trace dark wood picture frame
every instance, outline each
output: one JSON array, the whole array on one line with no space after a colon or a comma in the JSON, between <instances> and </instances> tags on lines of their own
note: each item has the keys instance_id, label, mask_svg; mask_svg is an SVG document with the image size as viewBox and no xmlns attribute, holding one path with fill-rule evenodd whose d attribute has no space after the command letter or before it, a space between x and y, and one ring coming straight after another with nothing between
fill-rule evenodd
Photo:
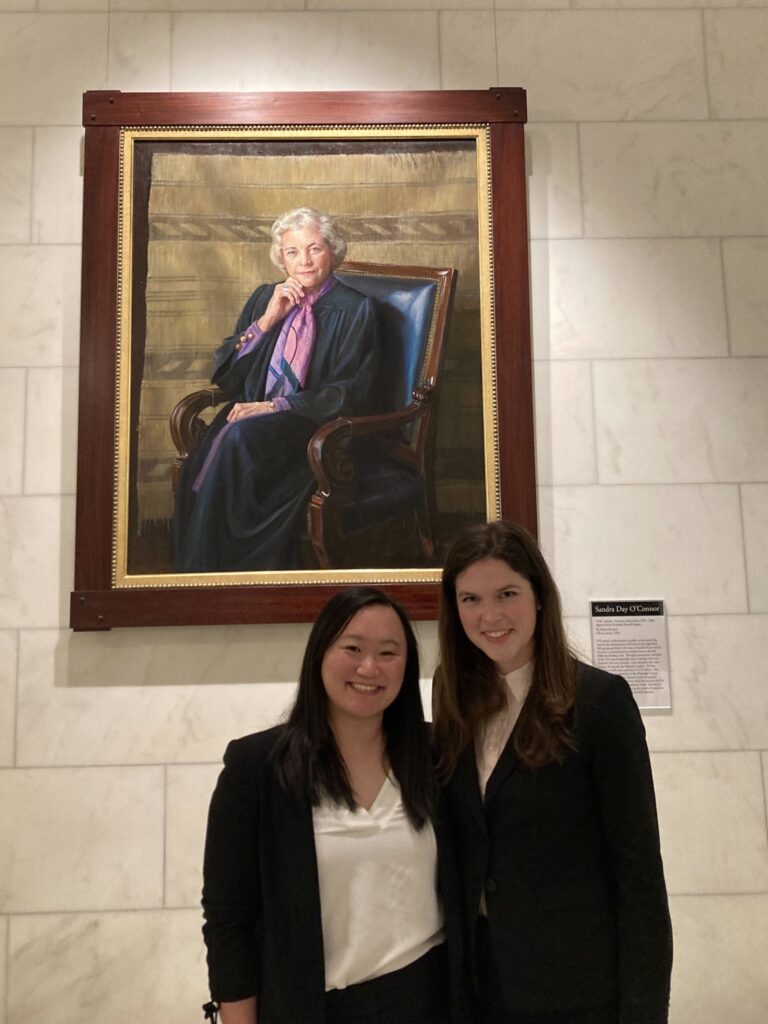
<instances>
[{"instance_id":1,"label":"dark wood picture frame","mask_svg":"<svg viewBox=\"0 0 768 1024\"><path fill-rule=\"evenodd\" d=\"M487 137L490 184L488 321L492 326L492 357L484 367L484 419L490 425L496 475L493 506L486 509L488 518L511 518L537 533L530 328L524 125L526 118L525 91L513 87L484 91L271 93L260 94L91 92L84 95L85 157L75 589L71 596L70 625L77 630L103 630L118 626L184 625L311 621L324 602L348 580L312 574L310 581L264 582L216 581L214 585L173 575L167 583L143 585L140 578L128 587L116 571L119 560L116 537L118 399L122 251L120 245L121 148L126 129L161 128L165 130L238 126L333 126L482 127ZM438 606L437 572L424 582L406 572L379 577L363 574L403 603L415 619L435 618Z\"/></svg>"}]
</instances>

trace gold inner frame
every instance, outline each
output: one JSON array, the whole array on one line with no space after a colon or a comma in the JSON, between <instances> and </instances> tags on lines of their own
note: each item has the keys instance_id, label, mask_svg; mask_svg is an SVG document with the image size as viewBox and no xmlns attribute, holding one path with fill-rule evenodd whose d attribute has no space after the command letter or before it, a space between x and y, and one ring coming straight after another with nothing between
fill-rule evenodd
<instances>
[{"instance_id":1,"label":"gold inner frame","mask_svg":"<svg viewBox=\"0 0 768 1024\"><path fill-rule=\"evenodd\" d=\"M469 139L475 141L477 196L484 458L486 513L488 519L500 518L499 454L495 328L493 313L494 280L491 235L492 194L489 126L484 124L450 125L403 125L369 126L295 126L288 129L254 125L220 128L179 128L175 127L123 128L120 134L120 159L117 282L118 295L117 352L116 366L117 422L114 457L114 517L112 565L113 587L136 588L198 587L202 586L381 583L398 584L439 582L440 568L354 569L216 573L180 573L128 574L128 519L131 453L130 448L131 422L133 254L134 144L139 141L234 141L387 139Z\"/></svg>"}]
</instances>

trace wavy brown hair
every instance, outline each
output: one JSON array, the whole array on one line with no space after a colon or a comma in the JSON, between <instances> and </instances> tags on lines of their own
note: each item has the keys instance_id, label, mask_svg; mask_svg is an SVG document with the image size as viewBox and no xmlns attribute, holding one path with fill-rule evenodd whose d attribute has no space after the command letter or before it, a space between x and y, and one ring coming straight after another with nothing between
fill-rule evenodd
<instances>
[{"instance_id":1,"label":"wavy brown hair","mask_svg":"<svg viewBox=\"0 0 768 1024\"><path fill-rule=\"evenodd\" d=\"M530 582L538 604L535 638L535 662L531 686L513 734L514 748L524 763L534 768L562 760L575 745L566 718L576 699L576 663L565 636L558 589L534 538L523 527L505 520L469 526L457 536L447 555L442 576L439 627L439 662L433 686L433 716L440 777L446 781L454 772L460 754L478 734L486 721L505 706L504 681L493 661L468 639L460 620L456 596L456 579L466 568L484 559L499 559Z\"/></svg>"}]
</instances>

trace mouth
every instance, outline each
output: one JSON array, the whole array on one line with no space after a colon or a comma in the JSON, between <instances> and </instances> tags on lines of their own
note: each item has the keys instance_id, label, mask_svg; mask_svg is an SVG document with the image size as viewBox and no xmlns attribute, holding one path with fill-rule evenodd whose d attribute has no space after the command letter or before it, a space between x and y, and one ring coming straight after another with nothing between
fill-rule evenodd
<instances>
[{"instance_id":1,"label":"mouth","mask_svg":"<svg viewBox=\"0 0 768 1024\"><path fill-rule=\"evenodd\" d=\"M494 641L497 641L505 639L512 633L512 629L505 629L501 630L495 630L483 631L483 636L487 639Z\"/></svg>"},{"instance_id":2,"label":"mouth","mask_svg":"<svg viewBox=\"0 0 768 1024\"><path fill-rule=\"evenodd\" d=\"M380 686L373 684L367 684L356 682L349 682L347 685L351 687L356 692L363 694L372 694L377 692L382 689Z\"/></svg>"}]
</instances>

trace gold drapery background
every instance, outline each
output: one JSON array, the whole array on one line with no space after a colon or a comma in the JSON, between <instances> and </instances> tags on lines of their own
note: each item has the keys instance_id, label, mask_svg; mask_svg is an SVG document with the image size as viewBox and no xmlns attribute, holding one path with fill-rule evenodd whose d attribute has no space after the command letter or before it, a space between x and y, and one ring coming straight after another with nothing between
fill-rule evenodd
<instances>
[{"instance_id":1,"label":"gold drapery background","mask_svg":"<svg viewBox=\"0 0 768 1024\"><path fill-rule=\"evenodd\" d=\"M175 454L168 427L169 413L182 396L209 383L212 352L232 331L244 301L258 284L279 279L279 271L269 262L270 226L278 214L298 206L312 206L337 218L348 240L348 259L458 268L458 286L448 339L438 405L435 472L441 532L452 533L461 521L485 516L483 457L477 171L474 140L346 140L337 142L265 142L243 151L243 143L163 145L152 152L149 168L145 325L134 300L134 354L143 347L143 357L133 363L141 372L134 468L135 492L129 533L135 538L159 526L165 531L174 511L169 466Z\"/></svg>"}]
</instances>

